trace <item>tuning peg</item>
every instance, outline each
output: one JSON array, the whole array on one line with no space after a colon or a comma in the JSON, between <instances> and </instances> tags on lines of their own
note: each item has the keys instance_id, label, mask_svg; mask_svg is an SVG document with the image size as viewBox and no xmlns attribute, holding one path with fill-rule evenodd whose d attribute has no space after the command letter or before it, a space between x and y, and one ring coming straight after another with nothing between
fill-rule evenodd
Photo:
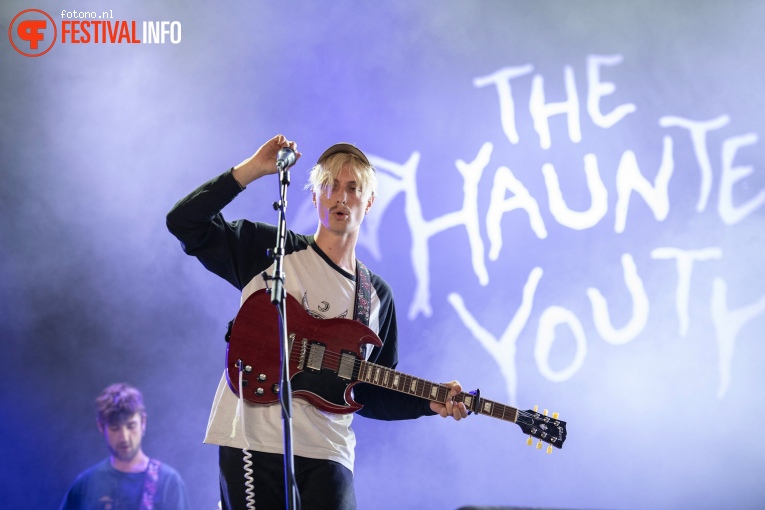
<instances>
[{"instance_id":1,"label":"tuning peg","mask_svg":"<svg viewBox=\"0 0 765 510\"><path fill-rule=\"evenodd\" d=\"M546 450L547 455L552 453L552 449L553 449L551 444L549 444Z\"/></svg>"},{"instance_id":2,"label":"tuning peg","mask_svg":"<svg viewBox=\"0 0 765 510\"><path fill-rule=\"evenodd\" d=\"M557 420L559 416L559 413L555 412L552 414L552 418Z\"/></svg>"},{"instance_id":3,"label":"tuning peg","mask_svg":"<svg viewBox=\"0 0 765 510\"><path fill-rule=\"evenodd\" d=\"M549 410L545 409L544 408L543 415L547 416L548 415L548 411Z\"/></svg>"},{"instance_id":4,"label":"tuning peg","mask_svg":"<svg viewBox=\"0 0 765 510\"><path fill-rule=\"evenodd\" d=\"M532 446L533 444L533 440L531 435L530 434L526 442L526 443L528 446Z\"/></svg>"},{"instance_id":5,"label":"tuning peg","mask_svg":"<svg viewBox=\"0 0 765 510\"><path fill-rule=\"evenodd\" d=\"M534 409L533 407L534 412L537 412L538 410L538 405L534 405Z\"/></svg>"},{"instance_id":6,"label":"tuning peg","mask_svg":"<svg viewBox=\"0 0 765 510\"><path fill-rule=\"evenodd\" d=\"M539 440L536 446L536 449L541 449L542 447L542 442L543 441Z\"/></svg>"}]
</instances>

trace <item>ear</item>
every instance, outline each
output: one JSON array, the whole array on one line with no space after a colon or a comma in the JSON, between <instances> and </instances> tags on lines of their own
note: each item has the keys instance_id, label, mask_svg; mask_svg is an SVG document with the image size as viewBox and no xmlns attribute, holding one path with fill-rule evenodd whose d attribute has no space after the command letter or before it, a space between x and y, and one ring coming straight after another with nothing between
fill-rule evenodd
<instances>
[{"instance_id":1,"label":"ear","mask_svg":"<svg viewBox=\"0 0 765 510\"><path fill-rule=\"evenodd\" d=\"M144 435L146 431L147 419L147 415L144 411L141 416L142 418L142 435Z\"/></svg>"},{"instance_id":2,"label":"ear","mask_svg":"<svg viewBox=\"0 0 765 510\"><path fill-rule=\"evenodd\" d=\"M102 423L97 418L97 425L99 432L99 433L103 435L104 431L104 428Z\"/></svg>"},{"instance_id":3,"label":"ear","mask_svg":"<svg viewBox=\"0 0 765 510\"><path fill-rule=\"evenodd\" d=\"M317 203L316 192L312 190L312 200L314 207L317 207Z\"/></svg>"},{"instance_id":4,"label":"ear","mask_svg":"<svg viewBox=\"0 0 765 510\"><path fill-rule=\"evenodd\" d=\"M367 204L365 210L365 215L368 213L374 203L375 195L371 195L367 202Z\"/></svg>"}]
</instances>

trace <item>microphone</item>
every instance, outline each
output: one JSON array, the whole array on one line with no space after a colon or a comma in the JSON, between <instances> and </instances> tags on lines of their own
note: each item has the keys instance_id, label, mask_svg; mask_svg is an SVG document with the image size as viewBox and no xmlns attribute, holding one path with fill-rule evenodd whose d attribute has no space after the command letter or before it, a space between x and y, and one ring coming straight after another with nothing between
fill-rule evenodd
<instances>
[{"instance_id":1,"label":"microphone","mask_svg":"<svg viewBox=\"0 0 765 510\"><path fill-rule=\"evenodd\" d=\"M277 155L277 159L276 164L278 168L283 170L293 165L296 161L296 154L294 150L288 147L280 149Z\"/></svg>"}]
</instances>

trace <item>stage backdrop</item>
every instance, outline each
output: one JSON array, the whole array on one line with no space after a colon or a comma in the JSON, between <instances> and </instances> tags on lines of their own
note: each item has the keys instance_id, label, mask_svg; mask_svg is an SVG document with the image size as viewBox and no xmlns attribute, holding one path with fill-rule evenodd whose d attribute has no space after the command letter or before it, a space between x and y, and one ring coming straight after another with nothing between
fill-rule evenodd
<instances>
[{"instance_id":1,"label":"stage backdrop","mask_svg":"<svg viewBox=\"0 0 765 510\"><path fill-rule=\"evenodd\" d=\"M144 389L149 417L144 450L179 469L197 509L212 510L218 505L217 448L201 443L215 387L223 369L225 324L237 313L239 293L188 256L165 228L165 215L175 202L200 184L243 160L277 132L297 141L304 157L293 167L287 214L291 229L313 234L317 222L303 183L318 155L333 142L349 141L364 149L379 171L380 191L363 229L358 256L390 283L395 292L400 334L400 370L434 381L457 380L483 397L526 410L537 404L568 422L568 440L550 455L530 446L518 425L481 415L459 422L432 417L406 422L379 422L357 417L356 487L360 509L452 509L465 505L527 506L573 509L762 508L765 503L765 449L761 437L765 309L765 149L765 34L765 4L758 1L595 1L197 2L9 0L0 9L4 33L0 49L1 118L0 393L0 506L7 509L56 508L77 473L108 455L95 426L93 399L108 384L124 380ZM223 212L228 217L274 222L278 185L273 179L253 184Z\"/></svg>"}]
</instances>

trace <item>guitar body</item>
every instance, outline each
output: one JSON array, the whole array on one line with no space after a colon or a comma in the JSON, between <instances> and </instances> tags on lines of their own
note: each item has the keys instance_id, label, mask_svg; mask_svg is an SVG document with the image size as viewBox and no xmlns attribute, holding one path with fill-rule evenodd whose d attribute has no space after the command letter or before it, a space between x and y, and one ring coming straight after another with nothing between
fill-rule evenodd
<instances>
[{"instance_id":1,"label":"guitar body","mask_svg":"<svg viewBox=\"0 0 765 510\"><path fill-rule=\"evenodd\" d=\"M289 371L293 397L303 399L325 411L343 414L358 411L362 406L353 400L351 391L357 380L357 376L341 377L340 361L361 360L363 347L366 343L381 347L382 343L376 334L361 323L346 319L317 319L308 314L293 296L286 294L286 310L290 349ZM281 360L280 355L280 327L277 308L271 303L270 296L265 290L260 290L248 297L240 309L234 321L228 346L226 370L229 387L239 395L239 360L243 367L250 367L243 374L243 396L247 401L258 404L271 404L279 402L279 391ZM323 345L322 356L309 358L311 352L319 350Z\"/></svg>"}]
</instances>

